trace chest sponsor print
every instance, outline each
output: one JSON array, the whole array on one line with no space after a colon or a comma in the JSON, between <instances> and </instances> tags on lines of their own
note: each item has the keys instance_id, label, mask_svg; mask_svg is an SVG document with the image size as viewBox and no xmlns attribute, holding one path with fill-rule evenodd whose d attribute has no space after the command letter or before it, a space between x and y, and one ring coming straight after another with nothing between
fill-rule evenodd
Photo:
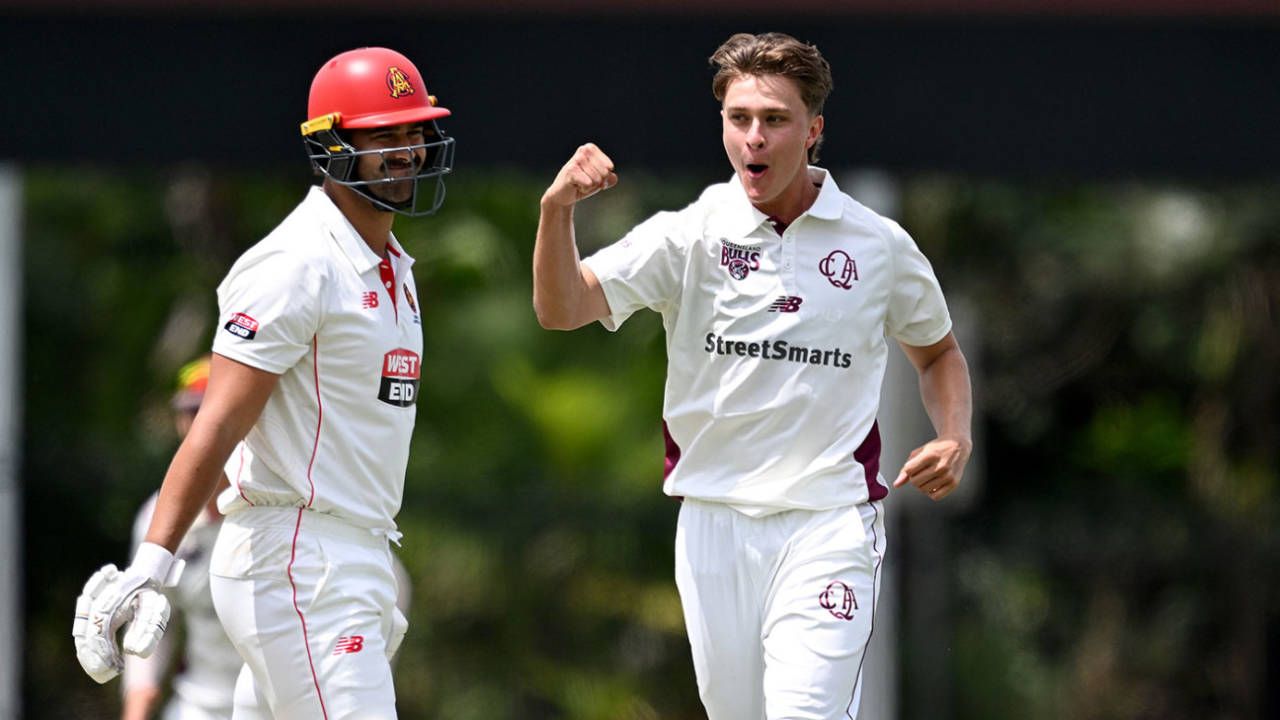
<instances>
[{"instance_id":1,"label":"chest sponsor print","mask_svg":"<svg viewBox=\"0 0 1280 720\"><path fill-rule=\"evenodd\" d=\"M416 404L420 375L420 355L402 347L387 353L384 357L381 382L378 397L380 401L399 407L407 407Z\"/></svg>"},{"instance_id":2,"label":"chest sponsor print","mask_svg":"<svg viewBox=\"0 0 1280 720\"><path fill-rule=\"evenodd\" d=\"M761 341L736 340L709 332L705 337L703 349L708 355L748 358L757 358L770 361L784 361L794 363L845 369L852 367L852 354L837 347L833 348L812 347L774 338Z\"/></svg>"}]
</instances>

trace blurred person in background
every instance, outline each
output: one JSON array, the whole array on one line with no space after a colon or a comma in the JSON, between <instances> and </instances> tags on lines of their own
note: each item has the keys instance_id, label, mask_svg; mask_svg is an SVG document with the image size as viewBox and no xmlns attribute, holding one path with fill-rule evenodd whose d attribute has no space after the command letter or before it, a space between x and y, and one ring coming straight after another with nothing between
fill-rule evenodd
<instances>
[{"instance_id":1,"label":"blurred person in background","mask_svg":"<svg viewBox=\"0 0 1280 720\"><path fill-rule=\"evenodd\" d=\"M220 317L203 401L163 480L144 540L125 570L107 564L90 578L77 601L73 632L80 666L97 682L107 682L123 669L122 653L148 656L164 633L170 610L160 590L177 582L184 564L173 556L225 474L231 486L217 498L223 520L208 564L214 607L226 633L244 661L234 688L235 720L388 720L397 717L390 660L408 626L396 603L398 584L390 543L401 538L396 526L415 415L423 341L412 268L414 262L392 233L395 215L431 215L444 201L443 177L453 169L453 139L445 136L436 121L451 114L430 95L416 66L399 51L369 46L335 55L313 77L302 135L313 169L324 179L274 231L239 257L218 289Z\"/></svg>"},{"instance_id":2,"label":"blurred person in background","mask_svg":"<svg viewBox=\"0 0 1280 720\"><path fill-rule=\"evenodd\" d=\"M840 191L830 173L814 165L824 126L822 108L832 85L829 65L816 48L779 33L734 35L713 54L713 94L721 104L723 144L735 176L710 187L684 211L659 213L587 259L579 261L574 228L575 204L618 182L611 159L594 143L580 146L543 195L533 261L535 311L543 327L569 330L597 321L612 332L641 307L662 313L669 362L664 403L667 455L664 493L683 499L677 524L675 569L700 695L710 720L805 720L856 717L885 544L883 501L890 489L879 473L880 437L876 420L889 338L895 339L918 371L923 401L938 437L914 451L895 480L940 501L956 489L972 449L970 378L940 286L926 258L900 225L871 211Z\"/></svg>"}]
</instances>

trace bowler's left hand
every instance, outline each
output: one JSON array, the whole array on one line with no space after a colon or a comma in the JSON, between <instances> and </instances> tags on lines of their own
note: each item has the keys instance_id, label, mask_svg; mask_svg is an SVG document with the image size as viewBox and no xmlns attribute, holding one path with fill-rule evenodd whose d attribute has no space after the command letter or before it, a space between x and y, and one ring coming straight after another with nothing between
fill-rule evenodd
<instances>
[{"instance_id":1,"label":"bowler's left hand","mask_svg":"<svg viewBox=\"0 0 1280 720\"><path fill-rule=\"evenodd\" d=\"M972 450L971 442L948 438L938 438L912 451L893 485L897 488L909 483L932 500L941 500L957 489Z\"/></svg>"}]
</instances>

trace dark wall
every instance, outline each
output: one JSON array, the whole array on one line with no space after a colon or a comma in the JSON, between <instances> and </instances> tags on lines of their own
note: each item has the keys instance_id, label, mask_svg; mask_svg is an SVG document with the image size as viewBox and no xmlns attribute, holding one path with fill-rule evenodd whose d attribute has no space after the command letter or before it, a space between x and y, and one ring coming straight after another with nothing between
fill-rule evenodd
<instances>
[{"instance_id":1,"label":"dark wall","mask_svg":"<svg viewBox=\"0 0 1280 720\"><path fill-rule=\"evenodd\" d=\"M4 158L25 162L166 163L192 158L218 163L257 166L302 162L298 132L311 75L328 56L355 46L385 43L416 60L434 94L456 113L444 127L458 138L458 165L558 166L580 142L595 139L623 166L717 169L724 165L706 58L732 31L783 30L818 45L834 66L836 88L828 103L825 161L834 166L873 165L897 170L930 169L1036 176L1173 175L1223 177L1275 176L1280 161L1280 19L1152 19L867 17L733 22L702 18L624 20L612 19L453 17L337 18L69 17L31 15L0 18L0 67L4 73Z\"/></svg>"}]
</instances>

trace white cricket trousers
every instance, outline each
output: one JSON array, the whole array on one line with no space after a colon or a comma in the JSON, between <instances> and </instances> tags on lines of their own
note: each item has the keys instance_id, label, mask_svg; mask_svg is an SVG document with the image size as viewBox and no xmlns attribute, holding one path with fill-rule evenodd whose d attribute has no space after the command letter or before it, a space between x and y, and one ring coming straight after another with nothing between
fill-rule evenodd
<instances>
[{"instance_id":1,"label":"white cricket trousers","mask_svg":"<svg viewBox=\"0 0 1280 720\"><path fill-rule=\"evenodd\" d=\"M685 499L680 510L676 538L675 571L701 699L710 720L828 720L856 718L863 661L870 638L885 542L881 501L823 511L790 510L754 519L723 504Z\"/></svg>"},{"instance_id":2,"label":"white cricket trousers","mask_svg":"<svg viewBox=\"0 0 1280 720\"><path fill-rule=\"evenodd\" d=\"M159 720L228 720L229 716L224 713L218 713L175 697L166 703L159 716Z\"/></svg>"},{"instance_id":3,"label":"white cricket trousers","mask_svg":"<svg viewBox=\"0 0 1280 720\"><path fill-rule=\"evenodd\" d=\"M245 661L236 685L234 720L394 720L396 716L394 687L387 649L390 638L404 629L403 617L395 607L396 587L387 535L351 525L331 516L299 508L254 507L232 513L224 521L211 557L211 587L215 608L228 636Z\"/></svg>"}]
</instances>

